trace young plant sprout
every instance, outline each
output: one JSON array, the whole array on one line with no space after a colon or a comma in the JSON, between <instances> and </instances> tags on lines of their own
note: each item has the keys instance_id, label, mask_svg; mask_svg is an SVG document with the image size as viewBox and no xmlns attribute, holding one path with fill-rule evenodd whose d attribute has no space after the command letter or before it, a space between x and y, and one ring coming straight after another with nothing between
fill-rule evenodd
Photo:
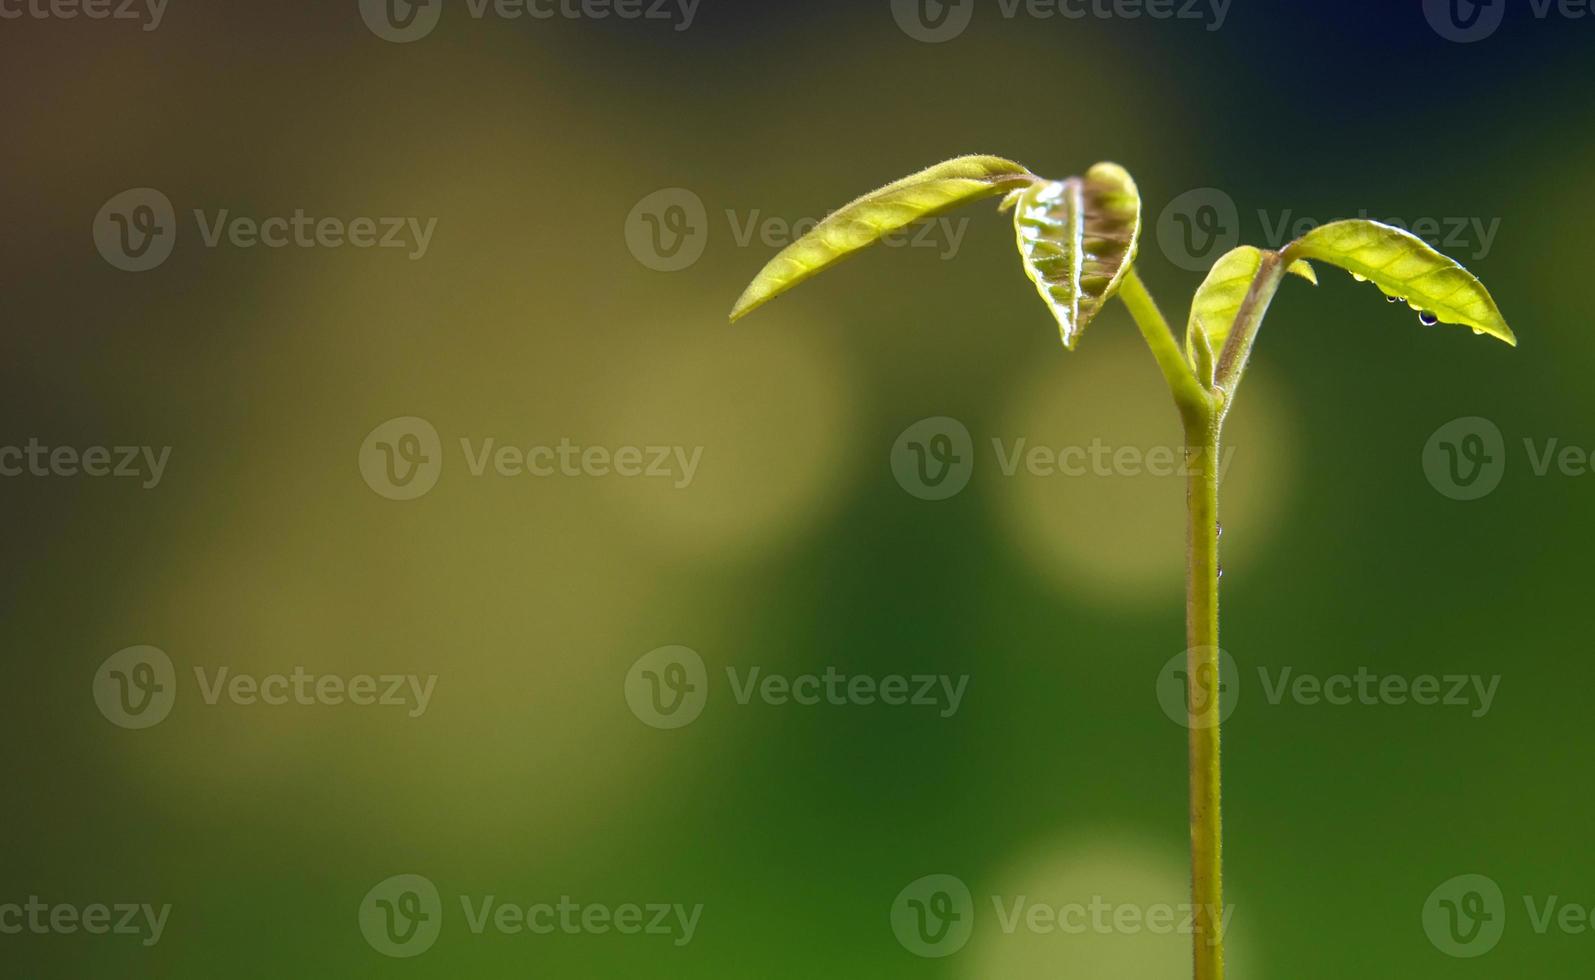
<instances>
[{"instance_id":1,"label":"young plant sprout","mask_svg":"<svg viewBox=\"0 0 1595 980\"><path fill-rule=\"evenodd\" d=\"M1187 597L1187 685L1193 906L1197 911L1193 937L1195 980L1222 980L1224 969L1222 933L1220 706L1216 693L1219 673L1219 449L1221 436L1265 314L1287 274L1317 283L1310 259L1341 267L1359 281L1372 282L1392 301L1408 303L1424 324L1452 323L1517 344L1488 290L1465 269L1408 232L1370 220L1348 220L1321 226L1276 252L1243 245L1219 258L1194 296L1182 346L1141 281L1134 266L1142 220L1141 198L1132 177L1120 166L1101 162L1081 176L1048 180L1011 161L991 156L965 156L945 162L871 192L840 209L769 262L735 304L733 322L886 235L978 199L1002 195L1001 210L1013 210L1021 264L1058 324L1064 347L1072 351L1087 326L1115 296L1123 300L1161 369L1183 422L1188 481Z\"/></svg>"}]
</instances>

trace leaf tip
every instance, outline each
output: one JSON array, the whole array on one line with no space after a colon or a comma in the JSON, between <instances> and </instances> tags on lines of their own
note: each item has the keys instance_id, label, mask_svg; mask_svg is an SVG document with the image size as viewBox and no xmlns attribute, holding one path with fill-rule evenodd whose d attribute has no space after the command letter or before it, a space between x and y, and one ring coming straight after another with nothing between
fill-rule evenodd
<instances>
[{"instance_id":1,"label":"leaf tip","mask_svg":"<svg viewBox=\"0 0 1595 980\"><path fill-rule=\"evenodd\" d=\"M734 324L748 316L772 297L766 296L761 296L756 293L753 287L750 287L736 302L729 315L729 322Z\"/></svg>"},{"instance_id":2,"label":"leaf tip","mask_svg":"<svg viewBox=\"0 0 1595 980\"><path fill-rule=\"evenodd\" d=\"M1310 263L1303 259L1297 259L1287 267L1287 271L1307 281L1314 286L1319 286L1319 281L1316 271Z\"/></svg>"}]
</instances>

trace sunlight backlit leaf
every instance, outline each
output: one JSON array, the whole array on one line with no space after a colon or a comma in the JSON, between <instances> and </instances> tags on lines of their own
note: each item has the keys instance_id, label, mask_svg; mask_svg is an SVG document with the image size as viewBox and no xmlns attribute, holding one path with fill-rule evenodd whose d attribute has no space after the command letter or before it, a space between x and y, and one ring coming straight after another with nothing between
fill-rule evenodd
<instances>
[{"instance_id":1,"label":"sunlight backlit leaf","mask_svg":"<svg viewBox=\"0 0 1595 980\"><path fill-rule=\"evenodd\" d=\"M1134 261L1141 222L1141 201L1135 182L1121 166L1103 162L1091 168L1084 177L1036 184L1026 189L1016 202L1015 221L1018 246L1026 273L1056 319L1065 348L1073 349L1083 331L1117 290Z\"/></svg>"},{"instance_id":2,"label":"sunlight backlit leaf","mask_svg":"<svg viewBox=\"0 0 1595 980\"><path fill-rule=\"evenodd\" d=\"M1037 180L1023 165L993 156L967 156L950 160L909 176L863 196L831 214L807 234L783 250L762 269L737 302L730 319L738 320L775 298L854 253L918 221L938 215L969 202L1007 192Z\"/></svg>"},{"instance_id":3,"label":"sunlight backlit leaf","mask_svg":"<svg viewBox=\"0 0 1595 980\"><path fill-rule=\"evenodd\" d=\"M1515 346L1515 337L1490 294L1475 276L1416 236L1399 228L1366 219L1354 219L1323 225L1300 238L1287 249L1287 256L1320 260L1340 267L1361 279L1373 282L1386 296L1397 298L1440 321L1472 327L1476 333L1492 335Z\"/></svg>"}]
</instances>

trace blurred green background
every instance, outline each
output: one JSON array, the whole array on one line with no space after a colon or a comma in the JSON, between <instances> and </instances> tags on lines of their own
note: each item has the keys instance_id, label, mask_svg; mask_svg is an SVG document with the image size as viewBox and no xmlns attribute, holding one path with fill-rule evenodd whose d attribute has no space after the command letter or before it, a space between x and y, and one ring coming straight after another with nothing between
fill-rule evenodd
<instances>
[{"instance_id":1,"label":"blurred green background","mask_svg":"<svg viewBox=\"0 0 1595 980\"><path fill-rule=\"evenodd\" d=\"M1522 346L1432 327L1333 269L1281 291L1236 409L1225 499L1224 645L1241 665L1240 698L1225 732L1232 977L1575 976L1589 972L1595 931L1535 927L1523 900L1595 906L1595 851L1590 847L1588 597L1594 475L1536 471L1527 445L1595 448L1588 282L1594 21L1509 3L1498 31L1465 44L1442 38L1434 3L1234 4L1221 18L1036 17L977 0L967 31L939 44L915 39L888 2L702 3L691 19L508 18L450 3L429 36L397 44L370 29L358 3L172 3L159 24L47 16L0 20L4 305L0 445L173 447L160 484L61 475L0 478L6 530L0 903L171 903L161 941L50 931L0 935L0 974L21 977L373 976L1159 978L1189 975L1182 936L1005 934L991 899L1148 905L1186 901L1185 740L1155 696L1160 669L1182 649L1183 486L1172 477L1004 475L991 445L1173 447L1179 429L1155 367L1122 307L1113 305L1070 355L1016 263L1010 225L986 202L961 213L957 248L875 249L731 329L730 302L776 248L737 232L751 220L816 218L862 191L959 152L997 152L1054 177L1114 159L1136 174L1148 207L1141 273L1178 325L1200 276L1168 232L1170 201L1234 205L1225 233L1264 246L1282 218L1462 218L1499 229L1448 247L1491 287ZM725 669L969 676L961 708L737 703ZM459 899L703 905L694 937L472 933ZM206 703L193 671L437 675L429 708ZM504 444L703 447L695 480L473 475L459 440ZM206 247L192 213L436 219L428 250ZM1331 677L1365 667L1384 675L1500 675L1492 708L1269 702L1257 670ZM894 938L890 913L905 885L938 872L958 876L974 894L973 938L954 956L921 959ZM414 501L388 500L362 477L362 441L387 419L414 415L436 427L444 457L436 488ZM373 886L399 873L424 875L441 893L442 933L421 956L386 958L362 935L360 910ZM973 436L973 477L951 500L920 500L892 477L892 446L912 423L957 418ZM706 663L707 704L690 726L659 731L627 706L627 673L651 649L688 646ZM1505 934L1487 956L1456 960L1431 943L1423 914L1438 886L1476 872L1502 888ZM96 216L115 195L147 186L175 207L175 250L156 269L124 272L96 250ZM92 694L107 657L146 643L176 665L171 715L141 731L108 722ZM1477 416L1503 433L1501 484L1481 500L1454 500L1425 476L1425 444L1450 419ZM687 227L702 257L668 273L638 244L649 196L673 188L703 203Z\"/></svg>"}]
</instances>

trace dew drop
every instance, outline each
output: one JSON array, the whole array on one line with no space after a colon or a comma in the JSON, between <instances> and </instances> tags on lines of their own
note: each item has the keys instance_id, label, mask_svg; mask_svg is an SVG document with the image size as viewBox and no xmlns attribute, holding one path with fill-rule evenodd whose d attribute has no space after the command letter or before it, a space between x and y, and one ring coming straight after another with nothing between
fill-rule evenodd
<instances>
[{"instance_id":1,"label":"dew drop","mask_svg":"<svg viewBox=\"0 0 1595 980\"><path fill-rule=\"evenodd\" d=\"M1217 568L1217 578L1221 580L1224 576L1224 568L1221 563Z\"/></svg>"},{"instance_id":2,"label":"dew drop","mask_svg":"<svg viewBox=\"0 0 1595 980\"><path fill-rule=\"evenodd\" d=\"M1407 298L1398 296L1386 296L1387 302L1394 304L1407 302Z\"/></svg>"},{"instance_id":3,"label":"dew drop","mask_svg":"<svg viewBox=\"0 0 1595 980\"><path fill-rule=\"evenodd\" d=\"M1473 328L1474 335L1479 336L1484 335L1485 331L1481 329L1477 328Z\"/></svg>"},{"instance_id":4,"label":"dew drop","mask_svg":"<svg viewBox=\"0 0 1595 980\"><path fill-rule=\"evenodd\" d=\"M1222 522L1215 522L1216 536L1221 538L1224 532L1224 528Z\"/></svg>"},{"instance_id":5,"label":"dew drop","mask_svg":"<svg viewBox=\"0 0 1595 980\"><path fill-rule=\"evenodd\" d=\"M1438 316L1427 310L1419 312L1419 319L1420 323L1426 326L1433 326L1438 324L1439 320Z\"/></svg>"},{"instance_id":6,"label":"dew drop","mask_svg":"<svg viewBox=\"0 0 1595 980\"><path fill-rule=\"evenodd\" d=\"M1367 277L1363 276L1359 274L1353 273L1352 278L1357 282L1362 283L1368 281Z\"/></svg>"}]
</instances>

